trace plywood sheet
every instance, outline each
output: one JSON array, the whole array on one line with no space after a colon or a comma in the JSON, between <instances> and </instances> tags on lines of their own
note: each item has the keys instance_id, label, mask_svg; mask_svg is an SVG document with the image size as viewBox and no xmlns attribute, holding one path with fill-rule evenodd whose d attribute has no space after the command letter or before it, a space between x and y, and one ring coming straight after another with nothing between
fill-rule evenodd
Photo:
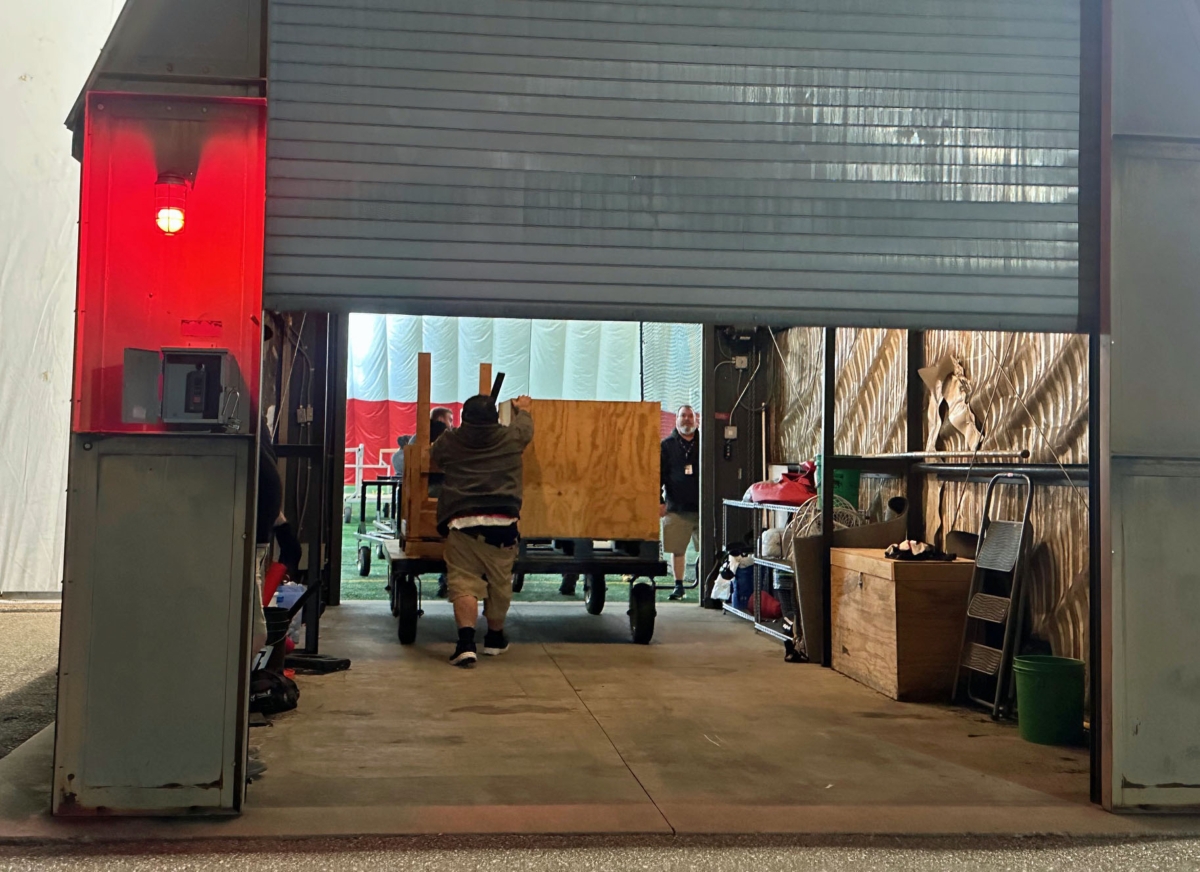
<instances>
[{"instance_id":1,"label":"plywood sheet","mask_svg":"<svg viewBox=\"0 0 1200 872\"><path fill-rule=\"evenodd\" d=\"M895 585L891 580L836 566L832 569L832 656L834 669L892 698L898 695L898 677Z\"/></svg>"},{"instance_id":2,"label":"plywood sheet","mask_svg":"<svg viewBox=\"0 0 1200 872\"><path fill-rule=\"evenodd\" d=\"M659 536L659 488L660 404L646 403L534 400L529 409L534 421L534 439L524 454L524 500L520 524L522 536L529 538L655 539ZM506 421L509 410L506 403L501 418Z\"/></svg>"},{"instance_id":3,"label":"plywood sheet","mask_svg":"<svg viewBox=\"0 0 1200 872\"><path fill-rule=\"evenodd\" d=\"M970 572L966 577L955 581L937 580L911 580L896 586L898 621L898 695L900 699L949 701L953 688L961 647L969 594Z\"/></svg>"}]
</instances>

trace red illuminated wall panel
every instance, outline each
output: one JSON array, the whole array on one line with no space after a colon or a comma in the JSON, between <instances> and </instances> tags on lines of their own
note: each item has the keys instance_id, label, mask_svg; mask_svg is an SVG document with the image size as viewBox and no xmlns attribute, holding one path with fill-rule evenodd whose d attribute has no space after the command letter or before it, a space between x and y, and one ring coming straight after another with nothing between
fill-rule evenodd
<instances>
[{"instance_id":1,"label":"red illuminated wall panel","mask_svg":"<svg viewBox=\"0 0 1200 872\"><path fill-rule=\"evenodd\" d=\"M226 348L235 356L250 395L241 397L238 416L252 427L256 424L260 353L265 169L265 101L253 99L185 98L92 92L88 97L82 180L73 425L75 432L163 431L164 427L121 423L122 368L124 348L157 349L165 347ZM164 172L182 175L188 180L183 230L167 236L156 223L155 183Z\"/></svg>"}]
</instances>

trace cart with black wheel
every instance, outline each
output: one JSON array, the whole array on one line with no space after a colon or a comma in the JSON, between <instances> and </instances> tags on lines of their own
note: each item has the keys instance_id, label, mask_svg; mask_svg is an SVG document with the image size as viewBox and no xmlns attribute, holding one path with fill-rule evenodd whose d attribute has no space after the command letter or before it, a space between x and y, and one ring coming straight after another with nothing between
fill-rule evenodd
<instances>
[{"instance_id":1,"label":"cart with black wheel","mask_svg":"<svg viewBox=\"0 0 1200 872\"><path fill-rule=\"evenodd\" d=\"M656 579L668 575L667 564L657 555L629 554L614 543L606 543L569 555L553 543L523 541L520 553L514 565L514 579L522 578L528 574L556 575L577 573L585 579L585 608L590 614L600 615L606 603L609 582L617 582L629 584L628 611L631 639L638 644L648 644L653 637L656 615L656 590L674 590L675 584L659 585ZM398 637L401 644L412 644L416 641L419 618L423 615L421 577L445 572L445 562L438 558L408 556L397 540L391 540L385 546L389 556L388 589L392 613L398 620Z\"/></svg>"},{"instance_id":2,"label":"cart with black wheel","mask_svg":"<svg viewBox=\"0 0 1200 872\"><path fill-rule=\"evenodd\" d=\"M371 480L364 480L361 484L359 496L360 511L358 528L355 534L358 573L364 578L370 574L372 552L381 562L389 559L385 543L398 541L400 533L400 521L398 515L399 499L401 488L401 478L397 476L381 476ZM368 492L372 488L375 492L375 515L369 526L367 523ZM389 491L388 501L384 502L383 493Z\"/></svg>"}]
</instances>

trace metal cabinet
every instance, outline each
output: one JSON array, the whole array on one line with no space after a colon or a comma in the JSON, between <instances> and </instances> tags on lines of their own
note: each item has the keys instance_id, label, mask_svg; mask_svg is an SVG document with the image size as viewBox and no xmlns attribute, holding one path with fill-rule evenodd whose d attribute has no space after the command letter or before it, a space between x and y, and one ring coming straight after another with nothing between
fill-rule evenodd
<instances>
[{"instance_id":1,"label":"metal cabinet","mask_svg":"<svg viewBox=\"0 0 1200 872\"><path fill-rule=\"evenodd\" d=\"M238 811L244 795L248 626L253 551L251 490L255 440L242 436L140 434L126 437L76 433L71 446L66 555L53 802L54 814L159 814Z\"/></svg>"}]
</instances>

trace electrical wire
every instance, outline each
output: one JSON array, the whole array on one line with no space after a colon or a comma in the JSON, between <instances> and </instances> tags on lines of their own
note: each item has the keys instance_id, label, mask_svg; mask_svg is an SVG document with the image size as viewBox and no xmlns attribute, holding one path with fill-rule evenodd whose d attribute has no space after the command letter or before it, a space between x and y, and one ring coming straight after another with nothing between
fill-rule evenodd
<instances>
[{"instance_id":1,"label":"electrical wire","mask_svg":"<svg viewBox=\"0 0 1200 872\"><path fill-rule=\"evenodd\" d=\"M769 403L765 402L756 407L746 405L743 400L739 400L735 407L742 409L752 414L758 414L768 408ZM755 375L757 375L762 365L762 360L760 354L756 351L755 356L756 362ZM769 384L766 389L765 395L770 396L771 387ZM752 374L750 383L753 384L756 378Z\"/></svg>"},{"instance_id":2,"label":"electrical wire","mask_svg":"<svg viewBox=\"0 0 1200 872\"><path fill-rule=\"evenodd\" d=\"M745 386L741 391L730 410L729 417L732 418L732 414L738 407L745 394L753 383L761 367L761 358L760 358L753 373L751 375ZM739 386L740 384L740 376L739 378Z\"/></svg>"},{"instance_id":3,"label":"electrical wire","mask_svg":"<svg viewBox=\"0 0 1200 872\"><path fill-rule=\"evenodd\" d=\"M288 404L290 387L298 355L294 353L288 372L287 377L285 378L281 395L280 405L284 406ZM272 441L274 441L283 413L281 409L277 409L273 428L271 433ZM302 317L299 333L301 339L307 317L307 312ZM294 346L298 351L302 346L302 341L297 341Z\"/></svg>"},{"instance_id":4,"label":"electrical wire","mask_svg":"<svg viewBox=\"0 0 1200 872\"><path fill-rule=\"evenodd\" d=\"M792 374L783 355L775 334L771 328L767 328L780 361L781 367L787 377L795 395L797 402L802 401L803 397L807 395L807 391L801 391L798 381L792 378ZM816 374L814 369L813 377L810 381L816 379Z\"/></svg>"},{"instance_id":5,"label":"electrical wire","mask_svg":"<svg viewBox=\"0 0 1200 872\"><path fill-rule=\"evenodd\" d=\"M300 388L301 406L306 410L310 407L315 377L315 365L304 347L303 337L308 313L303 313L298 330L294 330L285 321L284 348L290 342L293 348L293 354L280 396L281 409L277 409L271 432L271 439L274 443L286 407L290 406L290 393L296 370L296 363L301 357L305 360L306 370L301 376ZM295 504L297 534L301 530L307 513L312 474L311 459L305 458L302 468L297 468L295 481L296 485ZM298 425L302 443L308 443L310 422L306 421ZM302 470L304 483L301 487Z\"/></svg>"}]
</instances>

